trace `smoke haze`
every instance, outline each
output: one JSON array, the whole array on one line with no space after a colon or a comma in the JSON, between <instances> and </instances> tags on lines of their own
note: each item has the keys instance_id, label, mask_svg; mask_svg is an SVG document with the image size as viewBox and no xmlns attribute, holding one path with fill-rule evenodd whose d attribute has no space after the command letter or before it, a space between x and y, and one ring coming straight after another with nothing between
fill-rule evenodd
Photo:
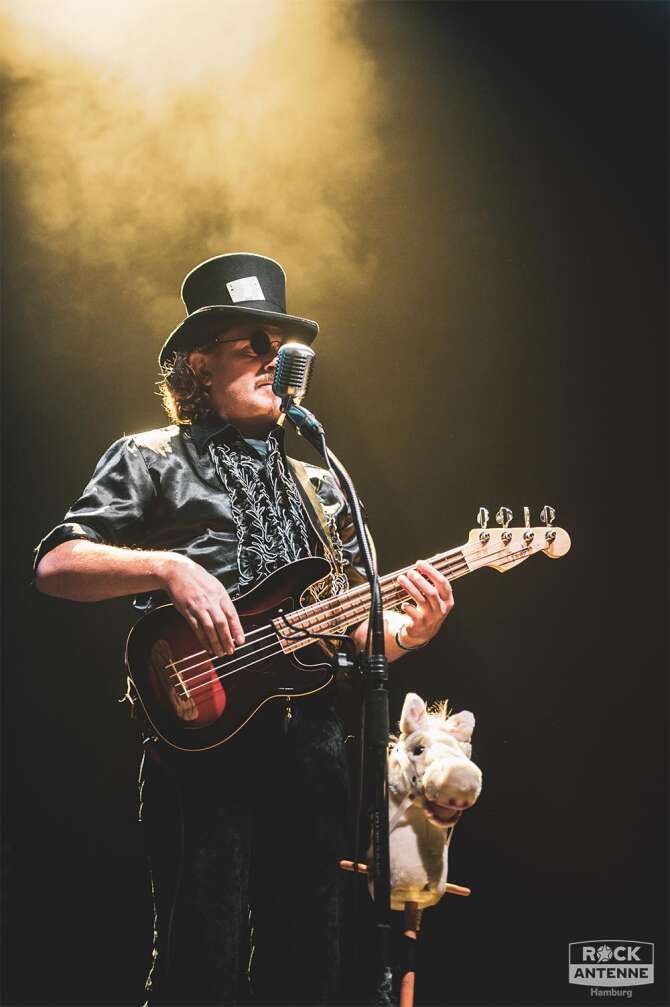
<instances>
[{"instance_id":1,"label":"smoke haze","mask_svg":"<svg viewBox=\"0 0 670 1007\"><path fill-rule=\"evenodd\" d=\"M51 276L65 282L76 273L78 292L85 285L91 313L114 301L115 289L131 295L145 323L162 338L184 314L177 298L178 282L196 262L220 252L250 250L278 258L288 271L288 309L303 314L336 290L356 291L375 269L359 233L360 200L372 187L380 159L375 130L381 110L373 63L356 36L357 7L348 3L201 0L168 4L158 0L127 0L110 5L71 0L56 5L12 0L4 5L5 73L10 79L6 155L35 241L49 254ZM105 291L95 293L102 274Z\"/></svg>"}]
</instances>

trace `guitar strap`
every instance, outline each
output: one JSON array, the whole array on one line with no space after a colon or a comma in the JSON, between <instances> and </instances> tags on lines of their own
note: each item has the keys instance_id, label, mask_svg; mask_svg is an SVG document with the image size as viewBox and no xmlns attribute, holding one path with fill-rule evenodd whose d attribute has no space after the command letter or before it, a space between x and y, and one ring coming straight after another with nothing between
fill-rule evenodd
<instances>
[{"instance_id":1,"label":"guitar strap","mask_svg":"<svg viewBox=\"0 0 670 1007\"><path fill-rule=\"evenodd\" d=\"M306 465L302 461L291 458L287 458L289 466L292 471L301 499L313 526L324 548L327 559L337 568L336 551L330 528L329 522L323 504L316 491L310 479Z\"/></svg>"},{"instance_id":2,"label":"guitar strap","mask_svg":"<svg viewBox=\"0 0 670 1007\"><path fill-rule=\"evenodd\" d=\"M304 462L291 458L287 458L288 463L295 478L296 484L302 500L312 524L324 547L326 557L337 571L339 564L339 554L341 550L337 548L333 540L330 523L323 504L310 479L307 467ZM373 558L376 564L376 553L374 543L366 525L365 529ZM361 582L365 579L361 577Z\"/></svg>"}]
</instances>

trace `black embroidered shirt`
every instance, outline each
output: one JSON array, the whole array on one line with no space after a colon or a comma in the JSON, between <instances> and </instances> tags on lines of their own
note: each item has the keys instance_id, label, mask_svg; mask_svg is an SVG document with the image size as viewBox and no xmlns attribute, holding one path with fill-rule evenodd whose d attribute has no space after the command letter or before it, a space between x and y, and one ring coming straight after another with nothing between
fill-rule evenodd
<instances>
[{"instance_id":1,"label":"black embroidered shirt","mask_svg":"<svg viewBox=\"0 0 670 1007\"><path fill-rule=\"evenodd\" d=\"M69 508L64 518L36 547L35 566L48 551L65 541L83 539L120 546L176 551L188 556L218 578L233 596L275 568L307 554L324 555L316 523L303 506L283 444L283 430L276 427L268 439L267 450L258 450L231 425L222 421L206 426L171 426L121 438L104 453L81 497ZM307 472L331 526L333 540L340 543L343 572L332 590L342 591L344 578L353 585L361 582L363 575L349 507L329 472L309 464ZM141 608L153 601L147 597L136 602Z\"/></svg>"}]
</instances>

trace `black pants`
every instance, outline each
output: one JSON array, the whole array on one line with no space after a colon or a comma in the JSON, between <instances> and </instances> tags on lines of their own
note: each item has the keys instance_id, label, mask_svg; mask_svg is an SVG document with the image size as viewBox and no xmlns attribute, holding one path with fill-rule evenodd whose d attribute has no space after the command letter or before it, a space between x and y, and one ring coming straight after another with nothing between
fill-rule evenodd
<instances>
[{"instance_id":1,"label":"black pants","mask_svg":"<svg viewBox=\"0 0 670 1007\"><path fill-rule=\"evenodd\" d=\"M236 1004L240 1003L314 1005L337 1003L340 966L341 873L337 863L346 848L349 798L348 777L341 725L330 705L316 697L294 702L292 719L286 720L281 702L268 703L238 736L211 753L184 753L175 764L153 747L145 756L141 778L142 812L154 894L155 920L153 963L147 983L150 1007ZM247 968L252 947L249 987ZM248 936L250 916L254 940Z\"/></svg>"}]
</instances>

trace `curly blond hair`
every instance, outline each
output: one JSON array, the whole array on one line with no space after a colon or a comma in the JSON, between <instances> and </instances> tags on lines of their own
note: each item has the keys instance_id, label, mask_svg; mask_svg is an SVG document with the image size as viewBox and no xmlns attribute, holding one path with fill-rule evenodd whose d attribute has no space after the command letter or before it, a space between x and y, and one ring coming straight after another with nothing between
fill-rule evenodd
<instances>
[{"instance_id":1,"label":"curly blond hair","mask_svg":"<svg viewBox=\"0 0 670 1007\"><path fill-rule=\"evenodd\" d=\"M157 393L161 399L164 408L172 422L181 425L204 422L216 415L208 390L189 363L189 356L192 351L176 353L161 369L161 378L157 384ZM194 348L199 352L207 352L213 349L216 341L205 346Z\"/></svg>"}]
</instances>

